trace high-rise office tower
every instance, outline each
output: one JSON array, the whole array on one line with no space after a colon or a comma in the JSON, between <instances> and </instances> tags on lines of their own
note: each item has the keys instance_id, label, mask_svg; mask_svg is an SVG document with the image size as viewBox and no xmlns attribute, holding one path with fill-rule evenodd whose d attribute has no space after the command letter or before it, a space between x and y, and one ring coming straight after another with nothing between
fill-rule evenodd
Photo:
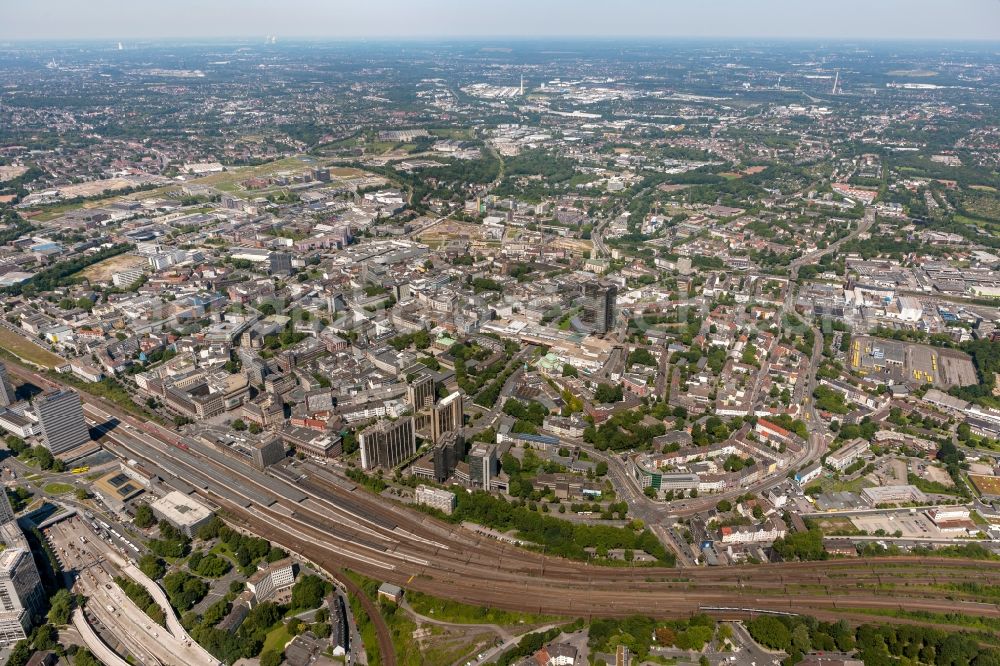
<instances>
[{"instance_id":1,"label":"high-rise office tower","mask_svg":"<svg viewBox=\"0 0 1000 666\"><path fill-rule=\"evenodd\" d=\"M6 407L16 402L15 391L9 379L6 366L0 362L0 407Z\"/></svg>"},{"instance_id":2,"label":"high-rise office tower","mask_svg":"<svg viewBox=\"0 0 1000 666\"><path fill-rule=\"evenodd\" d=\"M32 621L32 617L42 609L43 594L39 574L29 549L19 547L12 547L0 552L0 645L9 645L25 638Z\"/></svg>"},{"instance_id":3,"label":"high-rise office tower","mask_svg":"<svg viewBox=\"0 0 1000 666\"><path fill-rule=\"evenodd\" d=\"M5 525L15 519L15 515L7 495L5 491L0 491L0 525Z\"/></svg>"},{"instance_id":4,"label":"high-rise office tower","mask_svg":"<svg viewBox=\"0 0 1000 666\"><path fill-rule=\"evenodd\" d=\"M591 328L595 333L602 334L606 333L614 328L615 310L617 287L613 284L600 281L592 281L584 284L583 289L583 312L581 320Z\"/></svg>"},{"instance_id":5,"label":"high-rise office tower","mask_svg":"<svg viewBox=\"0 0 1000 666\"><path fill-rule=\"evenodd\" d=\"M45 445L54 456L81 445L90 440L89 431L85 421L80 396L74 391L66 389L44 393L35 400L34 404Z\"/></svg>"},{"instance_id":6,"label":"high-rise office tower","mask_svg":"<svg viewBox=\"0 0 1000 666\"><path fill-rule=\"evenodd\" d=\"M434 476L435 480L440 483L445 481L455 469L458 463L464 456L465 450L464 439L460 431L454 430L443 434L440 440L434 446L432 453Z\"/></svg>"},{"instance_id":7,"label":"high-rise office tower","mask_svg":"<svg viewBox=\"0 0 1000 666\"><path fill-rule=\"evenodd\" d=\"M413 410L416 430L424 437L429 433L435 395L435 385L433 377L428 374L423 374L412 381L407 387L407 402Z\"/></svg>"},{"instance_id":8,"label":"high-rise office tower","mask_svg":"<svg viewBox=\"0 0 1000 666\"><path fill-rule=\"evenodd\" d=\"M432 376L427 374L423 374L412 381L407 387L407 402L414 411L418 411L432 405L434 401L435 393L434 381Z\"/></svg>"},{"instance_id":9,"label":"high-rise office tower","mask_svg":"<svg viewBox=\"0 0 1000 666\"><path fill-rule=\"evenodd\" d=\"M413 419L410 415L395 420L383 419L365 429L360 433L359 442L362 466L366 471L378 467L391 469L416 452L416 437Z\"/></svg>"},{"instance_id":10,"label":"high-rise office tower","mask_svg":"<svg viewBox=\"0 0 1000 666\"><path fill-rule=\"evenodd\" d=\"M462 394L457 391L442 399L432 410L432 442L438 442L444 433L458 430L464 425L464 408Z\"/></svg>"},{"instance_id":11,"label":"high-rise office tower","mask_svg":"<svg viewBox=\"0 0 1000 666\"><path fill-rule=\"evenodd\" d=\"M470 480L474 486L489 490L492 478L496 477L497 461L497 446L480 442L474 445L470 451L468 460Z\"/></svg>"}]
</instances>

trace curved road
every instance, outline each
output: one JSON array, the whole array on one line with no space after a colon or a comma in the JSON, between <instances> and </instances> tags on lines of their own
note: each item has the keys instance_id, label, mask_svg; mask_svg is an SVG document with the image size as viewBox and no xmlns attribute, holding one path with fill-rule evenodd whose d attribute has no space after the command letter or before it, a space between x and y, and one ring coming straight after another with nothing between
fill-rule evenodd
<instances>
[{"instance_id":1,"label":"curved road","mask_svg":"<svg viewBox=\"0 0 1000 666\"><path fill-rule=\"evenodd\" d=\"M88 649L106 666L132 666L127 661L123 659L109 647L105 644L89 624L81 608L76 608L73 613L73 623L79 632Z\"/></svg>"},{"instance_id":2,"label":"curved road","mask_svg":"<svg viewBox=\"0 0 1000 666\"><path fill-rule=\"evenodd\" d=\"M215 494L209 486L197 492L254 532L301 554L331 572L347 566L359 573L431 594L467 603L548 614L590 617L642 614L660 617L688 615L706 606L751 608L788 612L807 612L823 619L856 618L864 610L907 610L937 613L957 612L1000 619L1000 607L950 585L965 582L1000 585L1000 562L921 558L862 559L684 570L657 567L611 568L546 556L494 541L361 491L352 491L307 474L287 485L309 496L304 502L279 493L275 503L263 504L250 498L242 505ZM104 423L112 416L126 426L110 430L108 445L157 464L166 460L195 474L211 474L229 493L244 493L249 489L272 492L261 485L262 474L206 458L196 450L176 449L170 431L142 423L101 400L84 394L87 412L93 420ZM392 663L391 639L386 628L379 632L380 644L386 640L385 663ZM373 604L365 604L378 628L381 617ZM13 368L21 376L35 374Z\"/></svg>"}]
</instances>

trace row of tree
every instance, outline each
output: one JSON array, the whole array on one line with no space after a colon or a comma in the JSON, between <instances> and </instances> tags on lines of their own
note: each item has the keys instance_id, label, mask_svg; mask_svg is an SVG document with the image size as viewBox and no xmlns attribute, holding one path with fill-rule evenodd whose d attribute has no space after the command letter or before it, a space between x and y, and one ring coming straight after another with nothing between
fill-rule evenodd
<instances>
[{"instance_id":1,"label":"row of tree","mask_svg":"<svg viewBox=\"0 0 1000 666\"><path fill-rule=\"evenodd\" d=\"M965 634L927 627L906 625L877 625L863 624L854 629L845 622L827 623L808 616L760 616L747 622L745 626L755 641L769 648L785 651L789 656L785 664L795 664L811 651L856 651L866 666L893 666L916 663L940 666L993 666L1000 663L1000 651L984 645L973 637Z\"/></svg>"}]
</instances>

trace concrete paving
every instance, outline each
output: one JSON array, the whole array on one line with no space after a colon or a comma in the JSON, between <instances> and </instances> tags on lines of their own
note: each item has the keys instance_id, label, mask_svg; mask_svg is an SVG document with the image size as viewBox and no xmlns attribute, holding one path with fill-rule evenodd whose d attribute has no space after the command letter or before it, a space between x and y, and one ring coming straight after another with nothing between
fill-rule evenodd
<instances>
[{"instance_id":1,"label":"concrete paving","mask_svg":"<svg viewBox=\"0 0 1000 666\"><path fill-rule=\"evenodd\" d=\"M168 604L165 593L152 581L97 537L82 521L74 519L54 526L49 530L49 535L63 563L64 570L75 573L76 577L75 589L89 597L88 611L139 662L145 664L184 664L194 666L216 666L220 663L187 635ZM114 580L117 575L132 577L146 588L158 605L166 604L167 628L156 624L147 614L128 598Z\"/></svg>"},{"instance_id":2,"label":"concrete paving","mask_svg":"<svg viewBox=\"0 0 1000 666\"><path fill-rule=\"evenodd\" d=\"M80 634L89 650L106 666L132 666L124 659L123 659L103 642L93 629L87 620L82 609L78 608L74 610L73 621L74 625Z\"/></svg>"}]
</instances>

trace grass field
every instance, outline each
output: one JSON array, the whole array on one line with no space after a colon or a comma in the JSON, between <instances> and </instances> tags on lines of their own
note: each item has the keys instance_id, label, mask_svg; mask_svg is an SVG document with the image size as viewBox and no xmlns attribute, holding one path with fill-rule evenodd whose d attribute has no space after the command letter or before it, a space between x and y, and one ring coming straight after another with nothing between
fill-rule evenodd
<instances>
[{"instance_id":1,"label":"grass field","mask_svg":"<svg viewBox=\"0 0 1000 666\"><path fill-rule=\"evenodd\" d=\"M512 612L471 605L430 596L414 591L408 591L407 599L414 611L423 616L432 617L437 620L458 624L494 624L502 626L512 626L542 624L556 620L555 616L550 616Z\"/></svg>"},{"instance_id":2,"label":"grass field","mask_svg":"<svg viewBox=\"0 0 1000 666\"><path fill-rule=\"evenodd\" d=\"M30 363L48 368L54 368L65 364L65 360L45 349L39 345L4 327L0 327L0 348Z\"/></svg>"},{"instance_id":3,"label":"grass field","mask_svg":"<svg viewBox=\"0 0 1000 666\"><path fill-rule=\"evenodd\" d=\"M835 478L831 475L827 476L823 476L820 480L810 483L808 487L819 486L824 493L837 492L850 492L859 493L862 489L876 485L864 476L848 481Z\"/></svg>"},{"instance_id":4,"label":"grass field","mask_svg":"<svg viewBox=\"0 0 1000 666\"><path fill-rule=\"evenodd\" d=\"M976 488L981 494L986 495L1000 496L1000 478L992 476L973 474L969 474L968 477L972 481Z\"/></svg>"},{"instance_id":5,"label":"grass field","mask_svg":"<svg viewBox=\"0 0 1000 666\"><path fill-rule=\"evenodd\" d=\"M85 207L85 203L71 203L69 204L58 204L46 206L42 208L40 213L32 217L33 220L44 222L49 221L64 214L69 211Z\"/></svg>"},{"instance_id":6,"label":"grass field","mask_svg":"<svg viewBox=\"0 0 1000 666\"><path fill-rule=\"evenodd\" d=\"M974 194L965 194L962 198L962 204L965 210L972 216L989 220L995 220L1000 219L1000 198L994 194L984 190L979 190Z\"/></svg>"},{"instance_id":7,"label":"grass field","mask_svg":"<svg viewBox=\"0 0 1000 666\"><path fill-rule=\"evenodd\" d=\"M826 517L814 519L814 523L825 533L837 532L848 533L856 530L852 522L847 517Z\"/></svg>"},{"instance_id":8,"label":"grass field","mask_svg":"<svg viewBox=\"0 0 1000 666\"><path fill-rule=\"evenodd\" d=\"M209 552L213 554L219 555L228 559L235 565L236 564L233 552L225 542L221 541L211 548Z\"/></svg>"},{"instance_id":9,"label":"grass field","mask_svg":"<svg viewBox=\"0 0 1000 666\"><path fill-rule=\"evenodd\" d=\"M53 495L59 495L66 494L73 491L74 487L70 484L58 482L47 483L43 488L44 492Z\"/></svg>"},{"instance_id":10,"label":"grass field","mask_svg":"<svg viewBox=\"0 0 1000 666\"><path fill-rule=\"evenodd\" d=\"M436 128L428 130L430 134L436 137L448 139L465 140L473 138L473 132L471 129L461 128Z\"/></svg>"},{"instance_id":11,"label":"grass field","mask_svg":"<svg viewBox=\"0 0 1000 666\"><path fill-rule=\"evenodd\" d=\"M982 229L988 232L997 233L1000 229L1000 224L987 220L965 216L957 213L952 218L957 222Z\"/></svg>"},{"instance_id":12,"label":"grass field","mask_svg":"<svg viewBox=\"0 0 1000 666\"><path fill-rule=\"evenodd\" d=\"M270 632L265 638L262 652L273 651L278 652L282 652L285 646L292 638L291 634L288 631L286 625L282 623Z\"/></svg>"},{"instance_id":13,"label":"grass field","mask_svg":"<svg viewBox=\"0 0 1000 666\"><path fill-rule=\"evenodd\" d=\"M366 172L350 167L331 167L330 171L332 176L343 178L354 178L362 175Z\"/></svg>"}]
</instances>

